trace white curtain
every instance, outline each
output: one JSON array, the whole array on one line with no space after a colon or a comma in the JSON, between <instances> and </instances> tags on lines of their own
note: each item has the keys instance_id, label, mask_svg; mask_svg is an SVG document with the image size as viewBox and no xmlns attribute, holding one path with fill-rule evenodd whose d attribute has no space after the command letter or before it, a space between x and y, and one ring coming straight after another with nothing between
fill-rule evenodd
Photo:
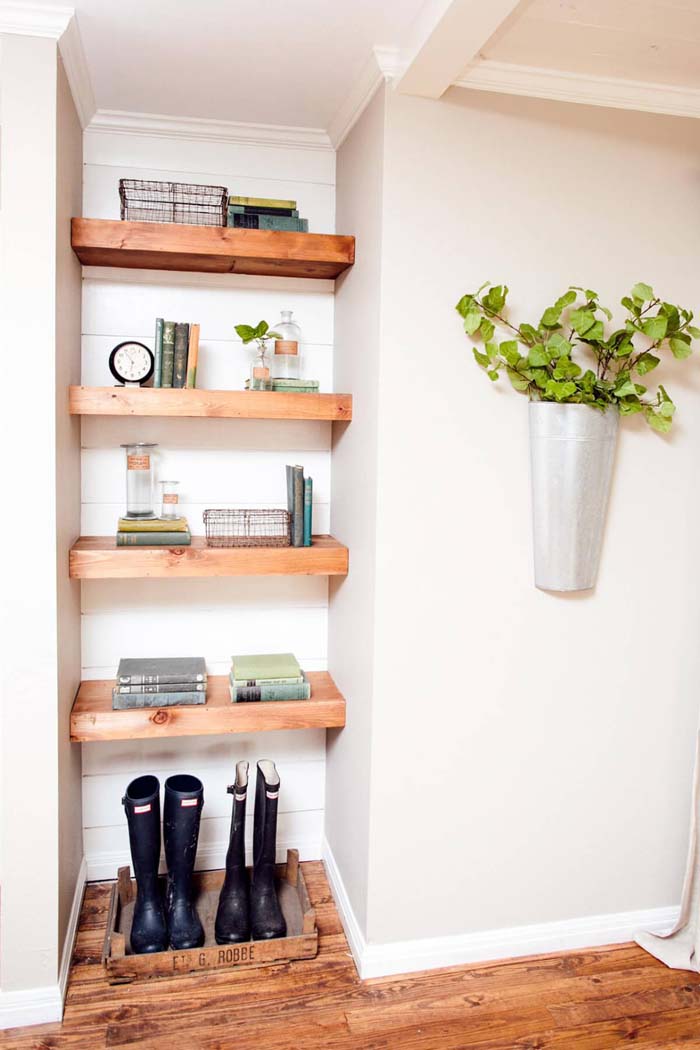
<instances>
[{"instance_id":1,"label":"white curtain","mask_svg":"<svg viewBox=\"0 0 700 1050\"><path fill-rule=\"evenodd\" d=\"M640 946L671 968L700 972L700 850L698 840L700 832L700 732L697 737L689 849L679 920L673 930L663 935L640 933L635 939Z\"/></svg>"}]
</instances>

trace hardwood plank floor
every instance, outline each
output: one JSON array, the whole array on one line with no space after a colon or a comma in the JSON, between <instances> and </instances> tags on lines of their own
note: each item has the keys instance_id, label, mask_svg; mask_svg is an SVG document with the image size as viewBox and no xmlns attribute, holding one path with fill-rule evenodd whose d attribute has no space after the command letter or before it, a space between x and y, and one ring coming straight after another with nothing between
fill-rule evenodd
<instances>
[{"instance_id":1,"label":"hardwood plank floor","mask_svg":"<svg viewBox=\"0 0 700 1050\"><path fill-rule=\"evenodd\" d=\"M293 1050L605 1050L632 1045L647 1050L700 1047L700 975L669 970L632 944L359 982L320 861L303 865L311 899L316 908L321 945L317 959L254 969L112 986L104 979L100 959L111 884L90 884L86 891L75 949L63 1023L0 1032L0 1048L11 1050Z\"/></svg>"}]
</instances>

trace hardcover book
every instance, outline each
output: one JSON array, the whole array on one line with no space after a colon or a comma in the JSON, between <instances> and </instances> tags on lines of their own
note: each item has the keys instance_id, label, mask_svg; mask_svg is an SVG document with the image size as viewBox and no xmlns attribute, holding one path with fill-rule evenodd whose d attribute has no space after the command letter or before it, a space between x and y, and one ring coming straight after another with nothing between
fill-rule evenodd
<instances>
[{"instance_id":1,"label":"hardcover book","mask_svg":"<svg viewBox=\"0 0 700 1050\"><path fill-rule=\"evenodd\" d=\"M286 684L245 686L241 685L230 675L229 680L229 690L232 702L259 702L289 700L308 700L311 695L310 684L302 671L302 682L295 684Z\"/></svg>"},{"instance_id":2,"label":"hardcover book","mask_svg":"<svg viewBox=\"0 0 700 1050\"><path fill-rule=\"evenodd\" d=\"M161 385L164 388L171 388L173 383L174 348L175 338L175 322L169 321L164 321L163 327Z\"/></svg>"},{"instance_id":3,"label":"hardcover book","mask_svg":"<svg viewBox=\"0 0 700 1050\"><path fill-rule=\"evenodd\" d=\"M114 710L123 710L150 707L163 707L198 704L204 704L206 700L206 693L194 691L188 692L165 692L134 694L121 694L116 687L112 695L112 706Z\"/></svg>"},{"instance_id":4,"label":"hardcover book","mask_svg":"<svg viewBox=\"0 0 700 1050\"><path fill-rule=\"evenodd\" d=\"M158 684L169 685L173 683L199 683L207 681L206 663L203 657L166 657L162 658L121 658L117 672L118 684Z\"/></svg>"},{"instance_id":5,"label":"hardcover book","mask_svg":"<svg viewBox=\"0 0 700 1050\"><path fill-rule=\"evenodd\" d=\"M291 652L282 654L253 654L233 655L232 660L232 677L237 682L256 684L260 679L296 679L298 682L303 674L295 656Z\"/></svg>"},{"instance_id":6,"label":"hardcover book","mask_svg":"<svg viewBox=\"0 0 700 1050\"><path fill-rule=\"evenodd\" d=\"M312 511L313 489L313 479L309 477L304 479L304 499L303 522L303 545L309 548L312 544Z\"/></svg>"},{"instance_id":7,"label":"hardcover book","mask_svg":"<svg viewBox=\"0 0 700 1050\"><path fill-rule=\"evenodd\" d=\"M188 527L187 519L183 517L168 519L161 518L145 519L136 519L121 517L118 520L118 532L142 532L146 531L161 532L188 532Z\"/></svg>"},{"instance_id":8,"label":"hardcover book","mask_svg":"<svg viewBox=\"0 0 700 1050\"><path fill-rule=\"evenodd\" d=\"M245 205L229 204L228 211L233 214L244 214L277 215L298 218L299 214L297 209L287 208L281 208L266 206L249 206Z\"/></svg>"},{"instance_id":9,"label":"hardcover book","mask_svg":"<svg viewBox=\"0 0 700 1050\"><path fill-rule=\"evenodd\" d=\"M191 389L196 387L196 378L198 361L200 330L200 323L192 323L190 327L189 344L187 360L187 372L186 387Z\"/></svg>"},{"instance_id":10,"label":"hardcover book","mask_svg":"<svg viewBox=\"0 0 700 1050\"><path fill-rule=\"evenodd\" d=\"M168 683L167 688L163 685L154 683L148 684L119 684L114 689L121 694L147 694L165 692L170 693L193 692L206 692L207 685L206 682L179 682L175 683Z\"/></svg>"},{"instance_id":11,"label":"hardcover book","mask_svg":"<svg viewBox=\"0 0 700 1050\"><path fill-rule=\"evenodd\" d=\"M134 532L118 532L116 536L116 546L120 547L137 546L191 546L191 534L187 531L177 531L170 532L150 531Z\"/></svg>"},{"instance_id":12,"label":"hardcover book","mask_svg":"<svg viewBox=\"0 0 700 1050\"><path fill-rule=\"evenodd\" d=\"M304 478L303 467L298 465L293 467L294 505L292 524L292 546L297 547L303 546L304 518Z\"/></svg>"},{"instance_id":13,"label":"hardcover book","mask_svg":"<svg viewBox=\"0 0 700 1050\"><path fill-rule=\"evenodd\" d=\"M267 198L230 195L228 201L229 205L240 205L252 207L267 207L289 209L293 210L297 208L297 202L293 200L269 199Z\"/></svg>"},{"instance_id":14,"label":"hardcover book","mask_svg":"<svg viewBox=\"0 0 700 1050\"><path fill-rule=\"evenodd\" d=\"M184 388L186 383L187 375L187 365L189 334L189 324L177 322L175 326L173 373L172 387L176 388Z\"/></svg>"},{"instance_id":15,"label":"hardcover book","mask_svg":"<svg viewBox=\"0 0 700 1050\"><path fill-rule=\"evenodd\" d=\"M163 331L164 322L163 318L156 318L154 354L154 365L153 384L154 388L161 388L162 372Z\"/></svg>"},{"instance_id":16,"label":"hardcover book","mask_svg":"<svg viewBox=\"0 0 700 1050\"><path fill-rule=\"evenodd\" d=\"M272 230L291 232L308 232L308 219L271 215L249 214L237 214L229 211L227 215L227 227L234 228Z\"/></svg>"}]
</instances>

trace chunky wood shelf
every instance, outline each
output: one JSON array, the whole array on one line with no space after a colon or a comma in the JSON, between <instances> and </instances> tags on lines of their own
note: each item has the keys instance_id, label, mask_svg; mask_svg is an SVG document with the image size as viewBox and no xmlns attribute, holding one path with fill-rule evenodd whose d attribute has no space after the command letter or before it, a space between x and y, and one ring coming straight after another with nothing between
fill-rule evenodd
<instances>
[{"instance_id":1,"label":"chunky wood shelf","mask_svg":"<svg viewBox=\"0 0 700 1050\"><path fill-rule=\"evenodd\" d=\"M348 421L352 419L352 396L348 394L324 394L223 390L173 389L70 386L69 391L69 410L72 415L199 417L282 420L315 420Z\"/></svg>"},{"instance_id":2,"label":"chunky wood shelf","mask_svg":"<svg viewBox=\"0 0 700 1050\"><path fill-rule=\"evenodd\" d=\"M330 535L316 535L310 547L215 548L206 546L204 537L192 537L192 546L174 547L151 546L143 547L117 547L115 537L80 537L70 551L69 566L71 578L86 579L198 577L217 577L247 575L346 575L348 571L349 550Z\"/></svg>"},{"instance_id":3,"label":"chunky wood shelf","mask_svg":"<svg viewBox=\"0 0 700 1050\"><path fill-rule=\"evenodd\" d=\"M72 247L83 265L219 273L228 273L333 279L354 263L355 237L326 234L314 234L173 224L72 218Z\"/></svg>"},{"instance_id":4,"label":"chunky wood shelf","mask_svg":"<svg viewBox=\"0 0 700 1050\"><path fill-rule=\"evenodd\" d=\"M308 672L313 697L307 701L285 701L250 703L231 703L227 676L209 676L206 704L176 707L135 709L113 711L112 706L113 680L86 681L81 684L71 714L71 741L80 742L254 732L270 730L339 727L345 726L345 701L327 672Z\"/></svg>"}]
</instances>

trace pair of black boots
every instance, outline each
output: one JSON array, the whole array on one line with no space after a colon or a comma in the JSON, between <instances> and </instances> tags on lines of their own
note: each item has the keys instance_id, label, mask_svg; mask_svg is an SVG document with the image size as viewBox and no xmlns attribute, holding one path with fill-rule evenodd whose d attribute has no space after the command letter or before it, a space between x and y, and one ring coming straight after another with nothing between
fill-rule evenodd
<instances>
[{"instance_id":1,"label":"pair of black boots","mask_svg":"<svg viewBox=\"0 0 700 1050\"><path fill-rule=\"evenodd\" d=\"M237 762L235 783L226 789L233 795L233 807L225 879L220 895L215 923L215 937L218 944L238 943L251 940L269 939L286 936L286 925L277 896L275 876L277 816L280 779L273 761L261 759L257 764L256 790L254 820L252 879L248 875L245 860L245 823L249 766L247 761Z\"/></svg>"},{"instance_id":2,"label":"pair of black boots","mask_svg":"<svg viewBox=\"0 0 700 1050\"><path fill-rule=\"evenodd\" d=\"M203 784L197 777L181 773L166 779L163 816L163 835L168 873L165 902L159 890L158 871L161 850L160 783L154 775L141 776L130 783L122 801L126 812L137 893L131 928L131 949L136 954L165 951L169 946L174 949L196 948L204 944L204 930L192 901L192 882L203 803Z\"/></svg>"}]
</instances>

